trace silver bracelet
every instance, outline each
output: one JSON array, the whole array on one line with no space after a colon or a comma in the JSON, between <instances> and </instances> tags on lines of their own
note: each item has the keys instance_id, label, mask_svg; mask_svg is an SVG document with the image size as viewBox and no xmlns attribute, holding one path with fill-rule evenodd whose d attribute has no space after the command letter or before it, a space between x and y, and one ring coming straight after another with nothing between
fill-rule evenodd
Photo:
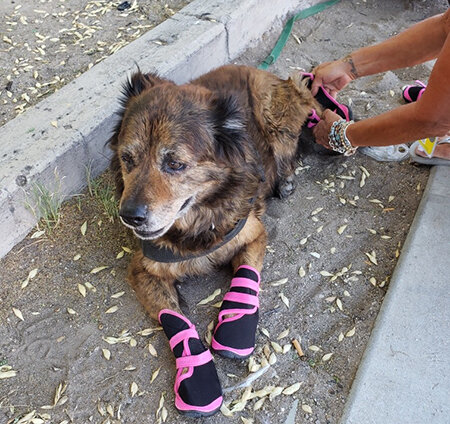
<instances>
[{"instance_id":1,"label":"silver bracelet","mask_svg":"<svg viewBox=\"0 0 450 424\"><path fill-rule=\"evenodd\" d=\"M348 126L354 123L354 120L348 121L343 119L333 122L330 132L328 136L329 145L332 149L332 150L345 155L346 156L350 156L356 153L357 147L353 147L350 142L346 135L346 131Z\"/></svg>"}]
</instances>

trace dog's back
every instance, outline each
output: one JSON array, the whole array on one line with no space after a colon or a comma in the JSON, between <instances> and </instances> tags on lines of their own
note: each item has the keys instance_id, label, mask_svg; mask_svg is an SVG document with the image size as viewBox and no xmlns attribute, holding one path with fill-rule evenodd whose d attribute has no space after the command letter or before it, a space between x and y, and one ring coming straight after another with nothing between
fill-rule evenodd
<instances>
[{"instance_id":1,"label":"dog's back","mask_svg":"<svg viewBox=\"0 0 450 424\"><path fill-rule=\"evenodd\" d=\"M313 108L320 111L320 107L307 88L298 80L291 79L283 80L271 73L246 66L228 65L214 70L191 82L191 84L202 86L221 95L231 95L236 97L245 117L245 124L250 141L255 145L259 153L265 176L266 195L270 195L287 178L292 175L298 141L302 126Z\"/></svg>"}]
</instances>

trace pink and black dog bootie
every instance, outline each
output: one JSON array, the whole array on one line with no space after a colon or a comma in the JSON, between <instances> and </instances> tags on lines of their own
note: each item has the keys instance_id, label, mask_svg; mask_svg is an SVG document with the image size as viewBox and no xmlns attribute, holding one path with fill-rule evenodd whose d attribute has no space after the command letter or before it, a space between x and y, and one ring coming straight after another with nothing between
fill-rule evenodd
<instances>
[{"instance_id":1,"label":"pink and black dog bootie","mask_svg":"<svg viewBox=\"0 0 450 424\"><path fill-rule=\"evenodd\" d=\"M334 112L347 121L353 120L353 113L349 106L340 103L335 100L328 92L325 88L321 85L315 97L318 102L322 105L324 109L329 109ZM313 109L309 116L307 120L307 128L313 128L321 120L314 109ZM306 73L302 73L302 79L309 79L307 86L310 90L314 79L314 74L304 72Z\"/></svg>"},{"instance_id":2,"label":"pink and black dog bootie","mask_svg":"<svg viewBox=\"0 0 450 424\"><path fill-rule=\"evenodd\" d=\"M223 402L222 391L220 383L211 353L201 342L194 325L184 316L174 311L166 309L159 312L159 320L169 341L170 347L176 357L176 374L174 387L175 395L175 406L181 414L191 417L204 417L212 415L219 410Z\"/></svg>"},{"instance_id":3,"label":"pink and black dog bootie","mask_svg":"<svg viewBox=\"0 0 450 424\"><path fill-rule=\"evenodd\" d=\"M408 85L407 85L402 88L402 96L406 103L411 103L417 101L423 94L427 86L422 82L419 80L415 80L416 84Z\"/></svg>"},{"instance_id":4,"label":"pink and black dog bootie","mask_svg":"<svg viewBox=\"0 0 450 424\"><path fill-rule=\"evenodd\" d=\"M247 265L242 265L237 270L231 282L230 291L225 294L218 318L218 323L214 331L211 345L213 350L223 356L229 358L245 359L252 354L255 346L255 337L259 316L259 300L258 296L260 281L260 277L257 270Z\"/></svg>"}]
</instances>

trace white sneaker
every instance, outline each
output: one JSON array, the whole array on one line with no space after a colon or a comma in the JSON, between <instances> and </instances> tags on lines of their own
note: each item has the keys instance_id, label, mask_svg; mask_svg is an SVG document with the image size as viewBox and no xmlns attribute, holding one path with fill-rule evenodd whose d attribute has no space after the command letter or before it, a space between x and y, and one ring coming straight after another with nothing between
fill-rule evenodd
<instances>
[{"instance_id":1,"label":"white sneaker","mask_svg":"<svg viewBox=\"0 0 450 424\"><path fill-rule=\"evenodd\" d=\"M358 151L378 161L394 161L399 162L409 157L409 147L405 144L401 144L399 145L384 146L374 147L359 147Z\"/></svg>"}]
</instances>

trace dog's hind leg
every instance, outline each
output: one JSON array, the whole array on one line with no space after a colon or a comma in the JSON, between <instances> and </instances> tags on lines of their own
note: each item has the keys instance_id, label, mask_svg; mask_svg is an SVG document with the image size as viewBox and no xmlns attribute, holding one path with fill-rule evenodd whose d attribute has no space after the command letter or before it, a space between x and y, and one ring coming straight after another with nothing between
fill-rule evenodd
<instances>
[{"instance_id":1,"label":"dog's hind leg","mask_svg":"<svg viewBox=\"0 0 450 424\"><path fill-rule=\"evenodd\" d=\"M251 228L246 228L245 236L251 237L241 250L232 260L232 264L235 271L229 292L225 294L219 314L219 322L215 329L212 341L212 348L224 357L243 359L251 355L254 351L256 330L259 317L259 301L258 297L260 281L259 273L262 267L267 238L265 229L261 221L251 215L246 224Z\"/></svg>"},{"instance_id":2,"label":"dog's hind leg","mask_svg":"<svg viewBox=\"0 0 450 424\"><path fill-rule=\"evenodd\" d=\"M178 294L175 287L175 283L174 279L164 279L150 274L143 265L141 253L137 253L133 258L128 271L128 282L134 290L139 300L152 319L158 320L158 315L161 310L168 309L181 313L179 305Z\"/></svg>"}]
</instances>

